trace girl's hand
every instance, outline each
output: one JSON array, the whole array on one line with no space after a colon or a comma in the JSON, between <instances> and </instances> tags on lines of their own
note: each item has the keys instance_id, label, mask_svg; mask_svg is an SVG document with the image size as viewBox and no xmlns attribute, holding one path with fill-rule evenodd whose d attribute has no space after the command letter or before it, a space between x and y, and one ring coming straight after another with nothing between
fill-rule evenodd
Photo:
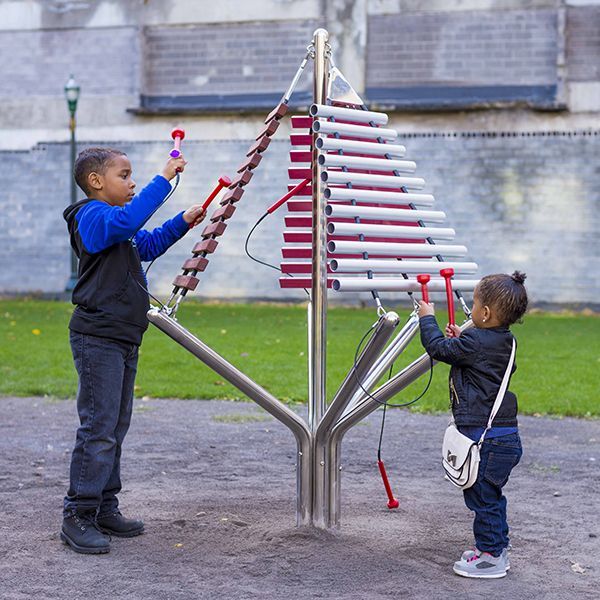
<instances>
[{"instance_id":1,"label":"girl's hand","mask_svg":"<svg viewBox=\"0 0 600 600\"><path fill-rule=\"evenodd\" d=\"M456 325L447 324L445 330L446 337L459 337L461 333L460 327Z\"/></svg>"},{"instance_id":2,"label":"girl's hand","mask_svg":"<svg viewBox=\"0 0 600 600\"><path fill-rule=\"evenodd\" d=\"M191 228L197 225L203 221L206 215L206 209L205 211L199 203L188 208L183 214L183 218L185 222L189 224Z\"/></svg>"},{"instance_id":3,"label":"girl's hand","mask_svg":"<svg viewBox=\"0 0 600 600\"><path fill-rule=\"evenodd\" d=\"M162 176L170 182L175 176L177 172L182 172L184 169L187 163L184 159L182 153L179 157L175 158L170 157L166 164L161 173Z\"/></svg>"},{"instance_id":4,"label":"girl's hand","mask_svg":"<svg viewBox=\"0 0 600 600\"><path fill-rule=\"evenodd\" d=\"M434 307L434 306L435 305L426 303L423 301L419 302L420 306L418 311L418 315L420 318L426 316L435 314Z\"/></svg>"}]
</instances>

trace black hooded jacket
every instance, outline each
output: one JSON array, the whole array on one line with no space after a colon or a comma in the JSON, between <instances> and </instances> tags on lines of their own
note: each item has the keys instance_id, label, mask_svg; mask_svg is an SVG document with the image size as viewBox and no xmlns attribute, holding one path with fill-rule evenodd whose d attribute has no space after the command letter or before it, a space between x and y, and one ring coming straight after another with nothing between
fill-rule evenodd
<instances>
[{"instance_id":1,"label":"black hooded jacket","mask_svg":"<svg viewBox=\"0 0 600 600\"><path fill-rule=\"evenodd\" d=\"M162 176L156 176L143 190L124 206L116 206L94 199L82 200L66 208L63 214L69 230L71 245L79 259L78 280L73 290L72 301L76 306L69 325L71 331L113 339L139 345L148 326L147 312L149 308L147 285L140 260L150 261L159 256L188 231L189 227L180 213L152 231L139 230L144 223L163 202L171 190L170 184Z\"/></svg>"}]
</instances>

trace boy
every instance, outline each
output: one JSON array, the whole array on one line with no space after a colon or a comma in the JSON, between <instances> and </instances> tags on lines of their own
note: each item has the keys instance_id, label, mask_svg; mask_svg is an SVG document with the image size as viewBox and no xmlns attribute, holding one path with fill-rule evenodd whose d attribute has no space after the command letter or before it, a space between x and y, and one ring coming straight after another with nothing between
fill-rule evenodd
<instances>
[{"instance_id":1,"label":"boy","mask_svg":"<svg viewBox=\"0 0 600 600\"><path fill-rule=\"evenodd\" d=\"M70 466L70 484L64 503L61 539L78 553L107 553L110 549L108 533L116 536L131 537L143 533L144 522L123 517L118 508L117 494L121 490L120 471L121 447L130 423L139 347L148 324L146 315L149 305L146 280L140 262L153 260L162 254L194 225L202 221L205 215L200 205L193 205L151 232L140 229L171 191L170 181L186 164L182 156L169 159L161 172L136 196L130 161L123 152L108 148L88 148L79 154L74 167L74 178L87 197L66 209L63 214L68 225L73 249L79 258L78 281L73 290L72 301L76 306L69 324L71 348L79 378L77 405L80 422Z\"/></svg>"}]
</instances>

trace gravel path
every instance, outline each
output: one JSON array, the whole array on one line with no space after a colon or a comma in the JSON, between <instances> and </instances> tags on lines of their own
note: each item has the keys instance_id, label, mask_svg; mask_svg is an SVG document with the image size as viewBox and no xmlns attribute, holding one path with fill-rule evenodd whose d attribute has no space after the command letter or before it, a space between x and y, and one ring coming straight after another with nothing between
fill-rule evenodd
<instances>
[{"instance_id":1,"label":"gravel path","mask_svg":"<svg viewBox=\"0 0 600 600\"><path fill-rule=\"evenodd\" d=\"M452 574L452 563L471 542L471 517L459 493L441 478L438 455L446 417L417 415L401 410L388 411L383 454L401 508L389 512L375 462L380 417L377 413L348 433L343 445L342 527L331 532L295 528L295 443L290 432L253 404L212 401L151 400L137 401L132 427L124 448L122 512L145 519L147 533L135 539L113 539L111 553L99 556L77 555L60 542L58 533L69 462L77 420L74 402L32 398L0 398L0 599L5 600L111 598L146 599L332 599L437 598L567 599L600 599L600 420L521 418L525 455L506 488L512 536L511 571L505 579L489 581L466 580Z\"/></svg>"}]
</instances>

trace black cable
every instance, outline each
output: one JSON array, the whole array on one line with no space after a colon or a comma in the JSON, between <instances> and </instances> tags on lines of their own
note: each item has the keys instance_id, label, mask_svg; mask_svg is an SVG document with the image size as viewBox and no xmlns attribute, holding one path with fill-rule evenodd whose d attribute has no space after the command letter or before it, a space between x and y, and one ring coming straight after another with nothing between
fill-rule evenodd
<instances>
[{"instance_id":1,"label":"black cable","mask_svg":"<svg viewBox=\"0 0 600 600\"><path fill-rule=\"evenodd\" d=\"M378 446L377 457L378 461L381 461L381 452L383 435L385 422L386 413L387 405L384 405L383 408L382 415L382 419L380 433Z\"/></svg>"},{"instance_id":2,"label":"black cable","mask_svg":"<svg viewBox=\"0 0 600 600\"><path fill-rule=\"evenodd\" d=\"M278 271L281 272L283 271L278 267L269 263L263 261L251 255L248 249L249 241L251 236L260 223L270 214L266 211L253 226L248 234L246 239L244 248L247 255L250 259L258 263Z\"/></svg>"},{"instance_id":3,"label":"black cable","mask_svg":"<svg viewBox=\"0 0 600 600\"><path fill-rule=\"evenodd\" d=\"M433 359L429 355L430 363L429 369L430 371L429 379L425 388L421 394L409 402L397 404L379 400L369 393L369 391L364 387L356 374L356 369L360 350L363 343L371 331L375 329L378 322L371 326L363 336L356 349L354 360L353 372L359 386L364 393L371 399L381 405L395 407L405 407L414 404L422 398L428 390L432 382L433 370Z\"/></svg>"},{"instance_id":4,"label":"black cable","mask_svg":"<svg viewBox=\"0 0 600 600\"><path fill-rule=\"evenodd\" d=\"M133 278L134 280L140 288L146 292L150 298L151 298L160 305L161 309L165 309L165 305L153 295L149 292L149 290L145 287L134 277Z\"/></svg>"},{"instance_id":5,"label":"black cable","mask_svg":"<svg viewBox=\"0 0 600 600\"><path fill-rule=\"evenodd\" d=\"M287 275L293 278L294 276L290 273L284 273L280 268L276 266L261 260L253 256L249 251L248 247L250 238L258 226L270 213L266 212L259 219L254 225L249 232L245 241L245 245L244 247L246 255L252 260L260 264L268 267L278 271L283 274ZM310 294L306 288L303 288L306 294L310 297Z\"/></svg>"},{"instance_id":6,"label":"black cable","mask_svg":"<svg viewBox=\"0 0 600 600\"><path fill-rule=\"evenodd\" d=\"M131 241L140 230L157 211L163 206L176 190L179 184L180 178L180 174L176 173L175 183L165 198L139 226L129 239ZM159 300L145 287L134 277L133 277L138 286L146 292L150 298L151 298L160 305L161 309L165 308L164 304ZM153 259L143 273L146 280L148 272L158 257Z\"/></svg>"}]
</instances>

